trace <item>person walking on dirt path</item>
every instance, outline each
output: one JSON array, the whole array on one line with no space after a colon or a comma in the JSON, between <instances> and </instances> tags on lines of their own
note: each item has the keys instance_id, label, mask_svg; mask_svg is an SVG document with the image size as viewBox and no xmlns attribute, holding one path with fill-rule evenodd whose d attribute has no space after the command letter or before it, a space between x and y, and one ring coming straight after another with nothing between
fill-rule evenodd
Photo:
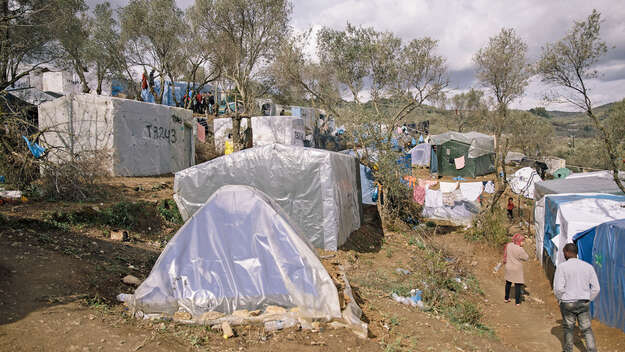
<instances>
[{"instance_id":1,"label":"person walking on dirt path","mask_svg":"<svg viewBox=\"0 0 625 352\"><path fill-rule=\"evenodd\" d=\"M508 200L507 207L507 215L511 222L513 219L513 210L515 206L512 198L511 196Z\"/></svg>"},{"instance_id":2,"label":"person walking on dirt path","mask_svg":"<svg viewBox=\"0 0 625 352\"><path fill-rule=\"evenodd\" d=\"M557 266L554 278L553 289L554 293L560 304L560 308L562 315L562 324L564 332L564 352L572 352L573 348L575 323L577 322L586 342L587 352L597 352L594 335L591 328L591 318L589 310L590 302L594 300L600 292L600 288L597 276L593 266L577 258L578 250L577 246L573 243L567 243L562 250L566 261Z\"/></svg>"},{"instance_id":3,"label":"person walking on dirt path","mask_svg":"<svg viewBox=\"0 0 625 352\"><path fill-rule=\"evenodd\" d=\"M521 301L521 293L524 282L523 261L526 261L530 258L523 248L524 236L518 233L513 236L512 241L508 243L504 249L503 262L505 265L505 278L506 282L505 287L505 302L510 303L510 290L513 282L515 286L515 300L516 306L519 306Z\"/></svg>"}]
</instances>

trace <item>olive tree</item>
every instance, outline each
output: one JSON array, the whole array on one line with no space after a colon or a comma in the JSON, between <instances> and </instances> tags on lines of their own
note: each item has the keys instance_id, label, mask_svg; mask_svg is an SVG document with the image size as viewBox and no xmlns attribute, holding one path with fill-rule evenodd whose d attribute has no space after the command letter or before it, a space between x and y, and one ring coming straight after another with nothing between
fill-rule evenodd
<instances>
[{"instance_id":1,"label":"olive tree","mask_svg":"<svg viewBox=\"0 0 625 352\"><path fill-rule=\"evenodd\" d=\"M166 78L174 67L181 48L181 37L186 34L183 31L183 11L177 7L175 0L131 0L127 6L120 11L121 23L121 32L122 42L127 52L131 65L143 67L146 73L148 68L155 71L160 82L160 91L156 92L153 85L151 88L151 93L158 104L162 103L165 90Z\"/></svg>"},{"instance_id":2,"label":"olive tree","mask_svg":"<svg viewBox=\"0 0 625 352\"><path fill-rule=\"evenodd\" d=\"M430 38L414 39L406 44L391 32L379 32L371 28L359 27L349 24L342 30L323 28L317 33L315 58L305 54L305 39L301 36L292 38L282 46L274 66L275 78L300 86L314 104L324 109L336 119L337 124L345 126L347 140L354 141L353 148L363 164L371 168L378 183L383 187L386 201L384 214L391 210L410 213L409 209L415 209L409 193L399 182L401 173L396 164L400 154L393 150L391 140L399 137L394 133L410 113L428 103L433 104L448 84L444 58L435 54L437 42Z\"/></svg>"},{"instance_id":3,"label":"olive tree","mask_svg":"<svg viewBox=\"0 0 625 352\"><path fill-rule=\"evenodd\" d=\"M452 108L453 108L457 125L458 132L462 132L465 127L478 120L482 110L485 108L485 102L483 101L484 95L483 91L472 88L467 92L455 94L450 100Z\"/></svg>"},{"instance_id":4,"label":"olive tree","mask_svg":"<svg viewBox=\"0 0 625 352\"><path fill-rule=\"evenodd\" d=\"M59 7L58 20L52 28L54 37L58 42L60 50L60 54L57 62L64 68L69 69L76 73L80 80L83 94L91 91L84 73L88 71L89 57L88 59L89 22L87 16L87 12L88 8L84 0L58 0L57 3Z\"/></svg>"},{"instance_id":5,"label":"olive tree","mask_svg":"<svg viewBox=\"0 0 625 352\"><path fill-rule=\"evenodd\" d=\"M246 114L251 114L256 108L256 99L266 92L267 85L261 83L268 78L266 70L274 55L274 49L278 47L281 41L288 36L290 31L289 22L292 10L292 6L290 0L196 0L195 5L188 11L198 29L198 34L208 41L209 50L213 51L215 64L227 84L231 84L241 98ZM240 147L240 124L243 117L237 108L233 117L233 141L237 149Z\"/></svg>"},{"instance_id":6,"label":"olive tree","mask_svg":"<svg viewBox=\"0 0 625 352\"><path fill-rule=\"evenodd\" d=\"M600 73L593 67L607 51L607 44L601 40L600 33L601 20L599 11L594 10L585 21L575 21L572 27L560 41L545 45L537 65L537 69L543 80L558 88L558 98L550 97L554 100L563 100L583 110L594 123L603 141L609 160L609 167L613 172L614 181L624 193L625 187L619 176L619 170L615 145L608 131L593 110L593 106L588 85L588 81L598 77Z\"/></svg>"},{"instance_id":7,"label":"olive tree","mask_svg":"<svg viewBox=\"0 0 625 352\"><path fill-rule=\"evenodd\" d=\"M55 2L44 0L0 0L0 90L4 90L13 85L31 72L40 68L44 65L52 62L57 58L51 29L58 18L58 7Z\"/></svg>"},{"instance_id":8,"label":"olive tree","mask_svg":"<svg viewBox=\"0 0 625 352\"><path fill-rule=\"evenodd\" d=\"M491 204L491 211L507 187L506 183L504 162L507 143L502 143L501 137L505 127L509 121L510 115L509 107L512 102L523 95L529 79L531 71L526 59L527 45L516 33L514 29L503 28L496 36L490 38L488 44L477 52L474 57L477 68L476 76L481 83L493 96L495 105L491 121L491 127L495 136L495 160L496 170L501 169L503 177L497 171L497 189Z\"/></svg>"}]
</instances>

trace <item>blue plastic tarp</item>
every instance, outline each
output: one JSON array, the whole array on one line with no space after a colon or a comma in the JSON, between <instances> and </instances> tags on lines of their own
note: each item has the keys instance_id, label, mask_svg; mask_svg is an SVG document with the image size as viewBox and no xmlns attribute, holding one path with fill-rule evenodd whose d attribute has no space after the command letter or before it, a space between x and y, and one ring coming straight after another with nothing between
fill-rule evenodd
<instances>
[{"instance_id":1,"label":"blue plastic tarp","mask_svg":"<svg viewBox=\"0 0 625 352\"><path fill-rule=\"evenodd\" d=\"M437 173L438 171L438 162L436 153L434 149L435 148L431 148L430 167L430 172L433 173Z\"/></svg>"},{"instance_id":2,"label":"blue plastic tarp","mask_svg":"<svg viewBox=\"0 0 625 352\"><path fill-rule=\"evenodd\" d=\"M377 188L375 185L373 174L371 169L360 163L360 175L362 198L362 203L365 204L375 205L377 200ZM350 155L357 156L353 150L345 150L340 152Z\"/></svg>"},{"instance_id":3,"label":"blue plastic tarp","mask_svg":"<svg viewBox=\"0 0 625 352\"><path fill-rule=\"evenodd\" d=\"M551 239L560 234L560 225L556 224L557 220L556 218L559 206L568 202L586 199L605 199L617 201L625 201L625 197L621 196L605 194L576 194L572 195L549 195L545 196L544 234L543 247L551 259L552 263L557 263L557 254L555 249L556 247Z\"/></svg>"},{"instance_id":4,"label":"blue plastic tarp","mask_svg":"<svg viewBox=\"0 0 625 352\"><path fill-rule=\"evenodd\" d=\"M601 291L591 306L591 316L606 324L619 329L625 332L625 219L603 223L593 228L577 234L574 239L580 249L579 258L593 265L598 277Z\"/></svg>"}]
</instances>

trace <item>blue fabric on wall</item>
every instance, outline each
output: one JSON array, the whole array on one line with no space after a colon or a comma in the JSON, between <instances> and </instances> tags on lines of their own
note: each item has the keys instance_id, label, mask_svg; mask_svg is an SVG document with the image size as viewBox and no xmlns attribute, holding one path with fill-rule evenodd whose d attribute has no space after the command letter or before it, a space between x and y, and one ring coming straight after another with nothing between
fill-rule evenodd
<instances>
[{"instance_id":1,"label":"blue fabric on wall","mask_svg":"<svg viewBox=\"0 0 625 352\"><path fill-rule=\"evenodd\" d=\"M580 249L579 258L592 264L597 274L601 289L599 295L591 305L591 316L608 325L619 329L625 332L625 219L604 223L586 231L577 234L574 239ZM592 239L592 251L588 254L588 244Z\"/></svg>"}]
</instances>

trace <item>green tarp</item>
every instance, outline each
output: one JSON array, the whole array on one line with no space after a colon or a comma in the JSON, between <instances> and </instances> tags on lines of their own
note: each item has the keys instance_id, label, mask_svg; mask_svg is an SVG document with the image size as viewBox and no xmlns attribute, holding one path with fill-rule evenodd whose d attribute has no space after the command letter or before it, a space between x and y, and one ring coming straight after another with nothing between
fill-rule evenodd
<instances>
[{"instance_id":1,"label":"green tarp","mask_svg":"<svg viewBox=\"0 0 625 352\"><path fill-rule=\"evenodd\" d=\"M486 153L475 158L470 158L469 155L470 144L454 140L453 139L436 146L436 153L438 164L438 173L442 176L456 176L469 177L473 178L495 172L495 165L494 167L495 158L494 153ZM462 169L457 169L455 163L455 159L464 156L465 165Z\"/></svg>"}]
</instances>

